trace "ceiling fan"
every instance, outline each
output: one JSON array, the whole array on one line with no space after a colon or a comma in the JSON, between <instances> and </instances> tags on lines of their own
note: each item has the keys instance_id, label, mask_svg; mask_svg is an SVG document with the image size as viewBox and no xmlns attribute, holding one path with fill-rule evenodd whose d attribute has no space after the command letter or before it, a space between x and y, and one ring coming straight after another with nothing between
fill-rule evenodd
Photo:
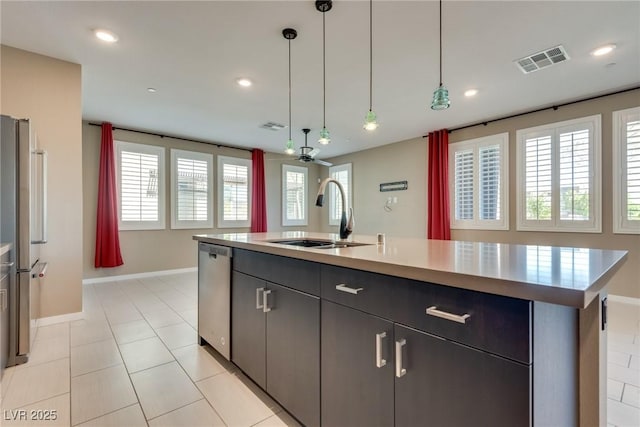
<instances>
[{"instance_id":1,"label":"ceiling fan","mask_svg":"<svg viewBox=\"0 0 640 427\"><path fill-rule=\"evenodd\" d=\"M308 146L307 141L307 137L310 130L309 128L305 128L301 130L305 133L305 141L304 146L300 147L301 152L298 158L299 161L307 163L312 162L322 165L327 166L332 166L332 163L317 159L315 157L320 151L319 149Z\"/></svg>"}]
</instances>

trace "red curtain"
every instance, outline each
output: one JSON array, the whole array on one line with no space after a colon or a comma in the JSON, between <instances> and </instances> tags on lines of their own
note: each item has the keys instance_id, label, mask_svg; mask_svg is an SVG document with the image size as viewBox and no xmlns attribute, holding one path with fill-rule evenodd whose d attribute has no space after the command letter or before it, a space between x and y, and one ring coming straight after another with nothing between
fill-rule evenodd
<instances>
[{"instance_id":1,"label":"red curtain","mask_svg":"<svg viewBox=\"0 0 640 427\"><path fill-rule=\"evenodd\" d=\"M264 167L264 152L259 149L252 149L252 192L251 215L251 232L267 232L266 202Z\"/></svg>"},{"instance_id":2,"label":"red curtain","mask_svg":"<svg viewBox=\"0 0 640 427\"><path fill-rule=\"evenodd\" d=\"M427 235L428 239L450 240L450 215L449 194L448 171L448 132L445 128L434 132L430 132L428 138L428 183L427 181L428 192Z\"/></svg>"},{"instance_id":3,"label":"red curtain","mask_svg":"<svg viewBox=\"0 0 640 427\"><path fill-rule=\"evenodd\" d=\"M115 175L115 163L112 124L104 122L102 126L102 131L98 188L97 225L96 230L95 267L116 267L124 264L120 250L118 222L117 193Z\"/></svg>"}]
</instances>

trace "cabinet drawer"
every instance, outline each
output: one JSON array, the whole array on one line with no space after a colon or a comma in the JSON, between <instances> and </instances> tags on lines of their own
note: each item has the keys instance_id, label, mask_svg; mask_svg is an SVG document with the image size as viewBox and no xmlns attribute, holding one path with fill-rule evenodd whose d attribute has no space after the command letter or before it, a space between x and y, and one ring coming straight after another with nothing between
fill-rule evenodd
<instances>
[{"instance_id":1,"label":"cabinet drawer","mask_svg":"<svg viewBox=\"0 0 640 427\"><path fill-rule=\"evenodd\" d=\"M237 271L275 283L279 284L316 296L320 296L320 265L316 263L268 254L239 249L234 249L232 261L233 270Z\"/></svg>"},{"instance_id":2,"label":"cabinet drawer","mask_svg":"<svg viewBox=\"0 0 640 427\"><path fill-rule=\"evenodd\" d=\"M461 343L528 364L531 363L531 303L527 301L378 274L338 267L323 265L321 271L321 298L351 307L427 332Z\"/></svg>"},{"instance_id":3,"label":"cabinet drawer","mask_svg":"<svg viewBox=\"0 0 640 427\"><path fill-rule=\"evenodd\" d=\"M438 285L412 281L405 286L395 289L392 298L394 309L394 321L464 344L528 364L531 363L531 303L528 301Z\"/></svg>"}]
</instances>

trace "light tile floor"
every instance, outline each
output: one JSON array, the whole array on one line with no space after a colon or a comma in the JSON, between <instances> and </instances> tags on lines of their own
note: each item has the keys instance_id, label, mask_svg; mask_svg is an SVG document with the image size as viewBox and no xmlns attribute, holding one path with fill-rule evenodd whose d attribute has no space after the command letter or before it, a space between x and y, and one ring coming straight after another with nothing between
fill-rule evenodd
<instances>
[{"instance_id":1,"label":"light tile floor","mask_svg":"<svg viewBox=\"0 0 640 427\"><path fill-rule=\"evenodd\" d=\"M7 369L2 382L2 410L0 425L5 426L166 426L252 426L267 427L296 426L300 425L231 364L211 350L197 345L196 321L197 277L195 273L84 285L84 319L38 328L29 364ZM608 426L640 426L640 307L609 301L608 394ZM36 421L32 418L53 418L55 410L55 419Z\"/></svg>"},{"instance_id":2,"label":"light tile floor","mask_svg":"<svg viewBox=\"0 0 640 427\"><path fill-rule=\"evenodd\" d=\"M0 425L5 426L190 426L255 426L266 427L299 426L297 422L231 364L211 350L197 345L197 274L190 273L177 275L83 285L84 320L62 323L38 328L29 363L6 369L2 384L2 409ZM37 417L50 419L37 421Z\"/></svg>"}]
</instances>

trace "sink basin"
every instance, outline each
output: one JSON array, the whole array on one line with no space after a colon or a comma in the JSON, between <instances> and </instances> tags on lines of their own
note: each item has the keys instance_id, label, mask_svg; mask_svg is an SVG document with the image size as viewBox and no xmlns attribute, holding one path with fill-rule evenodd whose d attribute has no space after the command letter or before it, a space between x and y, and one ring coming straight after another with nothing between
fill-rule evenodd
<instances>
[{"instance_id":1,"label":"sink basin","mask_svg":"<svg viewBox=\"0 0 640 427\"><path fill-rule=\"evenodd\" d=\"M283 240L269 240L268 243L273 243L292 246L296 246L313 248L318 249L326 249L345 248L357 246L370 245L365 243L351 242L346 242L325 240L303 239L285 239Z\"/></svg>"}]
</instances>

